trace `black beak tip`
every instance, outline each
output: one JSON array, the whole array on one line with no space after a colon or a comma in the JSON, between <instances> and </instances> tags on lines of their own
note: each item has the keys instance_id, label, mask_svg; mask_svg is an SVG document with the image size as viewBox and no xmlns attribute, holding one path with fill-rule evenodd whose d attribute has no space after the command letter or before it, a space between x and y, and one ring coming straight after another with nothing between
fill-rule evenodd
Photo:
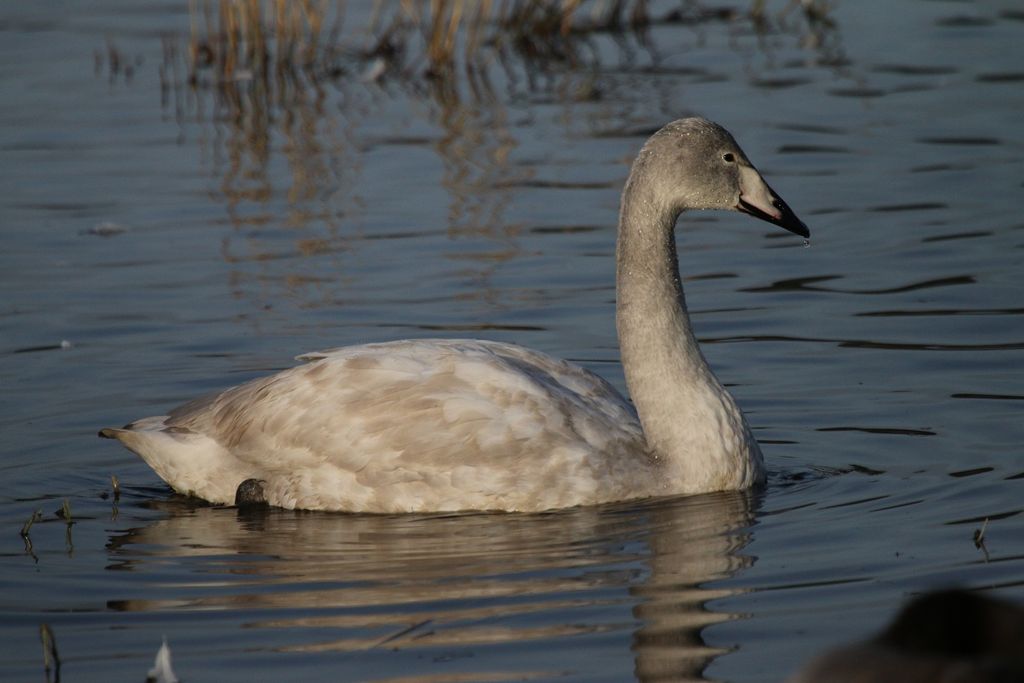
<instances>
[{"instance_id":1,"label":"black beak tip","mask_svg":"<svg viewBox=\"0 0 1024 683\"><path fill-rule=\"evenodd\" d=\"M801 220L794 215L792 215L791 220L789 220L784 223L780 223L780 226L793 233L805 238L810 238L810 229Z\"/></svg>"},{"instance_id":2,"label":"black beak tip","mask_svg":"<svg viewBox=\"0 0 1024 683\"><path fill-rule=\"evenodd\" d=\"M779 210L781 215L777 217L770 215L741 199L736 208L740 211L783 228L788 231L805 238L810 238L810 230L781 199L776 198L773 203L774 207Z\"/></svg>"},{"instance_id":3,"label":"black beak tip","mask_svg":"<svg viewBox=\"0 0 1024 683\"><path fill-rule=\"evenodd\" d=\"M810 231L806 224L799 218L785 202L776 197L773 203L775 207L781 212L781 216L776 220L769 220L787 230L804 238L810 238Z\"/></svg>"}]
</instances>

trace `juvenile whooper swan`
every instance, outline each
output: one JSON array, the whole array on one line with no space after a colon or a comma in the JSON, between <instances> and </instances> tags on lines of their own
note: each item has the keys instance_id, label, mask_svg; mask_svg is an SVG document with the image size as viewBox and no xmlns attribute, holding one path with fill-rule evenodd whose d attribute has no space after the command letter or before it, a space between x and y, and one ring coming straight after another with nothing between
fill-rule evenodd
<instances>
[{"instance_id":1,"label":"juvenile whooper swan","mask_svg":"<svg viewBox=\"0 0 1024 683\"><path fill-rule=\"evenodd\" d=\"M147 462L175 490L218 503L261 502L286 508L371 512L482 510L534 511L660 495L742 489L764 481L762 455L743 414L707 364L691 329L678 270L674 231L678 216L687 209L724 209L744 212L808 238L809 230L767 184L726 129L702 118L687 118L667 124L646 142L633 164L622 194L617 243L617 326L626 381L634 406L601 378L573 364L512 344L478 340L409 340L346 347L300 356L305 364L184 404L165 415L140 419L120 429L101 429L100 436L117 439Z\"/></svg>"}]
</instances>

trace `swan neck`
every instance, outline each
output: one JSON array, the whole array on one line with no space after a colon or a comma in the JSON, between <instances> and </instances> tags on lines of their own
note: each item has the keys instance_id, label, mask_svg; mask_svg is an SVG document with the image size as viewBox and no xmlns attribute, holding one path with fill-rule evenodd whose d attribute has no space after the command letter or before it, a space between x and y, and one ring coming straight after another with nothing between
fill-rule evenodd
<instances>
[{"instance_id":1,"label":"swan neck","mask_svg":"<svg viewBox=\"0 0 1024 683\"><path fill-rule=\"evenodd\" d=\"M675 371L684 373L691 382L710 372L692 330L679 270L674 227L681 211L661 204L646 191L645 185L631 176L624 193L620 217L617 246L617 327L627 375L627 383L632 394L639 371L656 372L663 369L656 365L670 365Z\"/></svg>"},{"instance_id":2,"label":"swan neck","mask_svg":"<svg viewBox=\"0 0 1024 683\"><path fill-rule=\"evenodd\" d=\"M682 210L659 201L641 172L634 168L623 195L617 246L617 296L616 319L626 383L640 419L649 448L663 464L673 490L685 492L724 490L749 486L762 477L760 452L738 407L711 371L692 329L679 272L674 227Z\"/></svg>"}]
</instances>

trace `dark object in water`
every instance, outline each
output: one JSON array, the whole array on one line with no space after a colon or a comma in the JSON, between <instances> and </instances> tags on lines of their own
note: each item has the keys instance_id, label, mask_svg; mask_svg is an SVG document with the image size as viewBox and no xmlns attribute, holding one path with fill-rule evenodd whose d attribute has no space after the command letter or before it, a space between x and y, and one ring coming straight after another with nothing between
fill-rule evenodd
<instances>
[{"instance_id":1,"label":"dark object in water","mask_svg":"<svg viewBox=\"0 0 1024 683\"><path fill-rule=\"evenodd\" d=\"M268 505L263 490L264 481L253 478L242 481L238 486L235 495L235 505L240 507L247 506Z\"/></svg>"},{"instance_id":2,"label":"dark object in water","mask_svg":"<svg viewBox=\"0 0 1024 683\"><path fill-rule=\"evenodd\" d=\"M789 683L878 683L893 681L904 683L1010 683L1024 680L1024 608L1013 603L958 589L930 592L909 602L882 633L867 642L837 649L818 657L790 679Z\"/></svg>"}]
</instances>

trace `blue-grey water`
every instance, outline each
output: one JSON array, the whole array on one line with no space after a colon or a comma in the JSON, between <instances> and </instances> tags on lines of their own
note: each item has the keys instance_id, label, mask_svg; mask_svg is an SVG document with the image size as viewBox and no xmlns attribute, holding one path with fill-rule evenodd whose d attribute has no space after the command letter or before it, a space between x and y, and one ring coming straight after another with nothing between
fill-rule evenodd
<instances>
[{"instance_id":1,"label":"blue-grey water","mask_svg":"<svg viewBox=\"0 0 1024 683\"><path fill-rule=\"evenodd\" d=\"M47 623L58 644L63 682L143 680L164 637L184 681L781 681L817 651L873 633L907 597L934 587L957 585L1024 600L1024 131L1024 15L1016 2L840 0L823 18L807 19L792 2L768 2L764 30L744 14L653 25L647 35L596 33L579 41L579 59L532 65L514 52L488 60L489 88L473 88L463 75L451 90L422 76L423 63L409 53L406 73L348 55L343 70L320 79L279 80L269 96L252 74L238 73L234 89L188 80L189 2L6 3L0 21L0 681L38 680L44 675L39 626ZM614 238L618 196L630 160L648 133L670 119L694 112L723 122L813 232L811 244L738 214L686 215L678 231L687 295L706 354L753 424L773 473L764 492L677 498L534 515L357 516L271 511L252 515L176 497L142 462L95 432L290 364L297 353L358 342L421 336L470 336L513 341L578 361L623 387L614 331ZM367 4L346 8L352 45L370 19ZM18 532L37 509L43 513L24 540ZM73 524L57 515L66 499Z\"/></svg>"}]
</instances>

